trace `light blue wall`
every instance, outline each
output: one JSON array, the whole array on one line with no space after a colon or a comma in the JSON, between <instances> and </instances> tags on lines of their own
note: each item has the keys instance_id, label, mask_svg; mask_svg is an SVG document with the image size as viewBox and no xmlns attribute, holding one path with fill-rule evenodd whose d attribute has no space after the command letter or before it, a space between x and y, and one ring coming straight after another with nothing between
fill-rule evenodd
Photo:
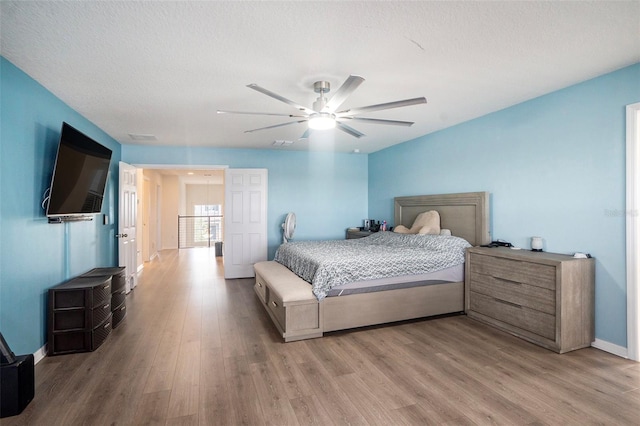
<instances>
[{"instance_id":1,"label":"light blue wall","mask_svg":"<svg viewBox=\"0 0 640 426\"><path fill-rule=\"evenodd\" d=\"M281 225L287 212L296 212L297 225L294 240L338 239L345 237L345 229L352 226L361 226L362 219L367 216L367 157L363 155L313 151L307 152L268 150L193 148L167 147L163 148L134 145L122 145L122 160L131 164L178 165L224 165L234 168L266 168L268 172L268 207L267 211L269 258L273 257L282 237Z\"/></svg>"},{"instance_id":2,"label":"light blue wall","mask_svg":"<svg viewBox=\"0 0 640 426\"><path fill-rule=\"evenodd\" d=\"M120 157L120 145L107 135L5 59L0 57L0 307L0 329L14 353L35 353L46 342L46 297L47 289L69 278L98 266L112 266L116 265L115 225L102 225L102 221L56 224L48 224L41 205L44 191L49 186L62 122L67 122L114 151L106 197L102 211L113 218L116 212L117 164Z\"/></svg>"},{"instance_id":3,"label":"light blue wall","mask_svg":"<svg viewBox=\"0 0 640 426\"><path fill-rule=\"evenodd\" d=\"M590 252L596 259L596 337L626 348L625 183L625 105L640 101L640 63L632 66L477 119L369 155L369 214L372 218L393 220L393 196L478 191L490 191L492 207L492 237L509 241L520 247L530 248L530 236L543 236L546 251L563 253Z\"/></svg>"}]
</instances>

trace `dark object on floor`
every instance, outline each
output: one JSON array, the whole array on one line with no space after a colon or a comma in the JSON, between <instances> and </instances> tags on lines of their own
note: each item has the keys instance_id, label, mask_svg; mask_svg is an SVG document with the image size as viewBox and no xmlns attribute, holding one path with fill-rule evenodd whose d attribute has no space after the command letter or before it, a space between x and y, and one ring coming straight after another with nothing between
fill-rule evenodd
<instances>
[{"instance_id":1,"label":"dark object on floor","mask_svg":"<svg viewBox=\"0 0 640 426\"><path fill-rule=\"evenodd\" d=\"M34 356L30 354L15 357L15 362L1 365L0 378L0 418L12 416L20 414L28 404L34 397L35 384L34 375Z\"/></svg>"}]
</instances>

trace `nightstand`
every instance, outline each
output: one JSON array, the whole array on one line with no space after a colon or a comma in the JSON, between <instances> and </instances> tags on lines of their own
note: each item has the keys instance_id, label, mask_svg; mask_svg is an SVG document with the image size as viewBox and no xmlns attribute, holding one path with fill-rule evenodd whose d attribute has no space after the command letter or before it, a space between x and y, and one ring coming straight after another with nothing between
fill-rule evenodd
<instances>
[{"instance_id":1,"label":"nightstand","mask_svg":"<svg viewBox=\"0 0 640 426\"><path fill-rule=\"evenodd\" d=\"M374 232L368 231L347 229L346 232L346 239L354 239L366 237L371 235Z\"/></svg>"},{"instance_id":2,"label":"nightstand","mask_svg":"<svg viewBox=\"0 0 640 426\"><path fill-rule=\"evenodd\" d=\"M595 259L582 259L567 255L502 248L487 248L475 247L467 249L465 269L465 310L469 317L496 327L543 347L561 353L590 346L594 338L594 309Z\"/></svg>"}]
</instances>

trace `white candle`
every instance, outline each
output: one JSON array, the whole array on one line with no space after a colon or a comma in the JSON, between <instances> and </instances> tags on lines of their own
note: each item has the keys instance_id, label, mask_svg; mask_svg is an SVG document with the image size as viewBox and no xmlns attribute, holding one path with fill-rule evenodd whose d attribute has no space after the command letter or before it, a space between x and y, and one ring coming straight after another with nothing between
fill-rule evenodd
<instances>
[{"instance_id":1,"label":"white candle","mask_svg":"<svg viewBox=\"0 0 640 426\"><path fill-rule=\"evenodd\" d=\"M532 237L531 240L531 249L535 251L542 251L543 247L543 241L542 237Z\"/></svg>"}]
</instances>

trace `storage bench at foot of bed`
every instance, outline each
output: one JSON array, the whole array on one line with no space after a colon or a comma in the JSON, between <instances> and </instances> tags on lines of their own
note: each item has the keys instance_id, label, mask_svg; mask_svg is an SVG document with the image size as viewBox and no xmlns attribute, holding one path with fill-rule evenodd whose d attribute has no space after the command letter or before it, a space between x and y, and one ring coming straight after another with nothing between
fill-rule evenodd
<instances>
[{"instance_id":1,"label":"storage bench at foot of bed","mask_svg":"<svg viewBox=\"0 0 640 426\"><path fill-rule=\"evenodd\" d=\"M286 342L317 337L321 337L323 333L322 326L323 322L322 313L322 306L313 293L310 284L300 278L284 266L274 261L266 261L254 264L256 276L255 291L278 330Z\"/></svg>"}]
</instances>

